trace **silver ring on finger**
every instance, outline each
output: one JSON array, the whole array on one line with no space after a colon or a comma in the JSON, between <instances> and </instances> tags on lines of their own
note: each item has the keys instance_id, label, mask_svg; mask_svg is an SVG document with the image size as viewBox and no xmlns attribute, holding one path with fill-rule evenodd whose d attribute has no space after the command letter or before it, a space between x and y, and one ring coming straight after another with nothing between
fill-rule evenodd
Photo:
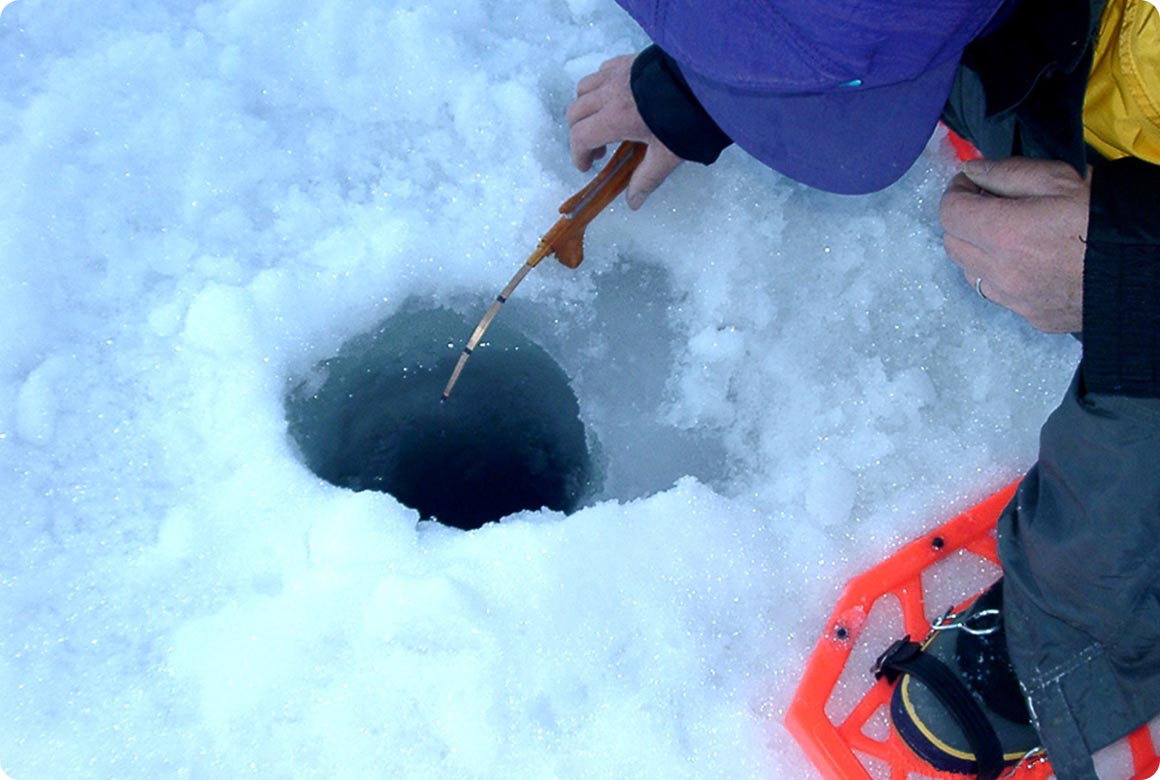
<instances>
[{"instance_id":1,"label":"silver ring on finger","mask_svg":"<svg viewBox=\"0 0 1160 780\"><path fill-rule=\"evenodd\" d=\"M984 293L981 286L982 282L982 278L977 276L975 284L975 289L980 298L984 300L989 302L990 300Z\"/></svg>"}]
</instances>

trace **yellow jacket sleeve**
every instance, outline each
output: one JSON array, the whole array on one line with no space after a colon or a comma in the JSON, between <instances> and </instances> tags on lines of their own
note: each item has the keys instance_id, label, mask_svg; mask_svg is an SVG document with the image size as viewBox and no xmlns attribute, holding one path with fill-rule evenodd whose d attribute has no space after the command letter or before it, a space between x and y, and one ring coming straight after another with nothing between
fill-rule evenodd
<instances>
[{"instance_id":1,"label":"yellow jacket sleeve","mask_svg":"<svg viewBox=\"0 0 1160 780\"><path fill-rule=\"evenodd\" d=\"M1160 165L1160 11L1148 0L1109 0L1102 17L1091 74L1086 92L1084 110L1085 140L1107 159L1133 157Z\"/></svg>"}]
</instances>

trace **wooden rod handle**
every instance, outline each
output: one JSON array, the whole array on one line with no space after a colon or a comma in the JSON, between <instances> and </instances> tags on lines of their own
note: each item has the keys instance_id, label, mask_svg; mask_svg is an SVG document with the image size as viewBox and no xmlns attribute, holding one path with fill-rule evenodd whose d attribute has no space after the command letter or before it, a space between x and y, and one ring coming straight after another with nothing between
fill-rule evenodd
<instances>
[{"instance_id":1,"label":"wooden rod handle","mask_svg":"<svg viewBox=\"0 0 1160 780\"><path fill-rule=\"evenodd\" d=\"M626 189L632 174L643 159L647 147L644 143L626 141L622 143L597 176L586 186L562 204L559 210L563 215L545 235L542 243L547 245L561 263L570 268L577 268L583 260L583 238L586 227L604 208Z\"/></svg>"}]
</instances>

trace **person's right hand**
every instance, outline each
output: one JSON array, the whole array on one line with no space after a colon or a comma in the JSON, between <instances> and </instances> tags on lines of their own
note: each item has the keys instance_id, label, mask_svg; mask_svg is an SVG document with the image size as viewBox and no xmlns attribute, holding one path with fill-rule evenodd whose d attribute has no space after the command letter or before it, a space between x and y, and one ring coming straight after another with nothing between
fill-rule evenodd
<instances>
[{"instance_id":1,"label":"person's right hand","mask_svg":"<svg viewBox=\"0 0 1160 780\"><path fill-rule=\"evenodd\" d=\"M588 171L594 162L604 155L608 144L623 141L639 141L648 145L645 157L632 175L627 190L627 202L630 209L638 209L650 195L683 160L667 148L648 128L637 109L630 85L631 67L636 55L626 55L603 62L598 71L580 79L577 88L577 98L566 111L570 130L570 148L573 162L580 171Z\"/></svg>"},{"instance_id":2,"label":"person's right hand","mask_svg":"<svg viewBox=\"0 0 1160 780\"><path fill-rule=\"evenodd\" d=\"M968 161L950 182L940 204L940 218L944 228L944 244L949 257L963 270L964 277L985 298L1026 318L1035 328L1048 333L1073 333L1083 330L1083 283L1092 177L1083 178L1066 162L1012 156L1011 158Z\"/></svg>"}]
</instances>

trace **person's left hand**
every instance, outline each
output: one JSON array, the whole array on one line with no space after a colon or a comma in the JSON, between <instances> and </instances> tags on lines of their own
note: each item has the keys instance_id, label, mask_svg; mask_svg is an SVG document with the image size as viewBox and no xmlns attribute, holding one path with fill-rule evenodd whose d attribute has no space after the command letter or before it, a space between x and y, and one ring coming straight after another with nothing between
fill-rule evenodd
<instances>
[{"instance_id":1,"label":"person's left hand","mask_svg":"<svg viewBox=\"0 0 1160 780\"><path fill-rule=\"evenodd\" d=\"M626 55L603 62L598 71L581 79L577 86L577 98L567 109L572 160L580 171L588 171L593 163L605 154L607 144L626 140L644 142L647 147L644 157L631 176L626 193L629 209L637 210L652 192L675 170L682 160L665 146L651 131L639 113L630 84L632 64L636 55Z\"/></svg>"},{"instance_id":2,"label":"person's left hand","mask_svg":"<svg viewBox=\"0 0 1160 780\"><path fill-rule=\"evenodd\" d=\"M962 269L967 282L981 291L986 298L1021 315L1042 332L1057 333L1082 331L1083 269L1090 200L1090 174L1085 180L1066 162L1017 157L1003 159L969 161L951 181L942 198L940 216L944 229L944 242L948 255Z\"/></svg>"}]
</instances>

